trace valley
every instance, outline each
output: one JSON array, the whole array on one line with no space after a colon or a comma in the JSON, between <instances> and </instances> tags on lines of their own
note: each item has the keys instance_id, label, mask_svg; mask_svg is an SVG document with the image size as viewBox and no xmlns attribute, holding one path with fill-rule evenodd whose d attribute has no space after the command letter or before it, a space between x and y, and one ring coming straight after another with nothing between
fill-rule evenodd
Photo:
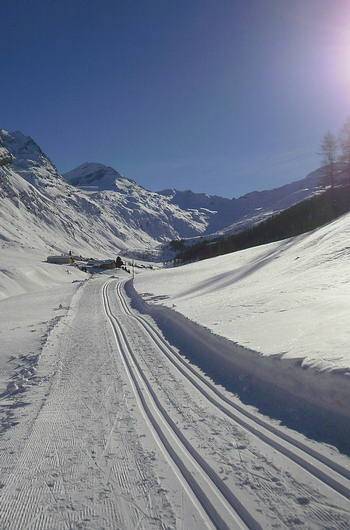
<instances>
[{"instance_id":1,"label":"valley","mask_svg":"<svg viewBox=\"0 0 350 530\"><path fill-rule=\"evenodd\" d=\"M174 190L153 193L103 164L87 163L63 176L31 138L2 130L0 157L0 339L0 527L5 530L31 529L199 529L346 528L350 525L349 420L349 370L347 317L349 309L348 252L349 213L306 234L174 268L161 266L171 241L217 237L251 225L323 191L319 184L321 169L303 180L270 192L257 192L234 200ZM73 259L61 265L46 262L48 256L69 253L103 259L121 256L131 270L79 270Z\"/></svg>"}]
</instances>

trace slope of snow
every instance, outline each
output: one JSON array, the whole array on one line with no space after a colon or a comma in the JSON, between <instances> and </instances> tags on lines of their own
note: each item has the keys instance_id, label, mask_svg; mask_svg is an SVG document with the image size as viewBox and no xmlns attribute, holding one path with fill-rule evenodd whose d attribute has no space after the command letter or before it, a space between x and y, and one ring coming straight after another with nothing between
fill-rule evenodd
<instances>
[{"instance_id":1,"label":"slope of snow","mask_svg":"<svg viewBox=\"0 0 350 530\"><path fill-rule=\"evenodd\" d=\"M0 165L0 239L3 245L25 246L43 250L65 251L69 248L78 253L94 255L106 255L111 253L153 250L163 241L196 235L203 232L206 226L206 215L182 210L162 196L148 191L127 179L120 177L114 191L107 190L93 192L79 189L68 184L61 176L51 162L31 138L18 132L12 133L0 130L0 144L4 163Z\"/></svg>"},{"instance_id":2,"label":"slope of snow","mask_svg":"<svg viewBox=\"0 0 350 530\"><path fill-rule=\"evenodd\" d=\"M127 226L135 218L138 227L156 239L163 241L175 237L191 237L190 234L201 234L206 230L208 217L211 212L203 212L196 210L185 209L173 204L163 195L147 190L132 180L124 177L111 167L96 163L85 163L64 175L65 180L71 184L83 190L99 191L100 199L122 204L133 215L126 215ZM155 221L150 217L154 215ZM160 229L156 226L158 221Z\"/></svg>"},{"instance_id":3,"label":"slope of snow","mask_svg":"<svg viewBox=\"0 0 350 530\"><path fill-rule=\"evenodd\" d=\"M19 131L9 132L0 128L0 145L3 145L13 157L11 164L12 169L30 183L39 188L41 187L57 185L61 180L57 170L53 164L31 137L25 135Z\"/></svg>"},{"instance_id":4,"label":"slope of snow","mask_svg":"<svg viewBox=\"0 0 350 530\"><path fill-rule=\"evenodd\" d=\"M284 362L271 366L270 361L265 364L270 369L291 365L312 370L303 373L331 373L344 374L345 379L337 383L349 391L350 357L348 345L350 340L348 317L350 310L350 278L349 269L350 249L348 243L350 232L350 214L313 232L294 238L176 268L137 275L135 282L136 288L146 301L167 307L208 329L213 333L243 347L247 358L255 351L263 369L263 359Z\"/></svg>"}]
</instances>

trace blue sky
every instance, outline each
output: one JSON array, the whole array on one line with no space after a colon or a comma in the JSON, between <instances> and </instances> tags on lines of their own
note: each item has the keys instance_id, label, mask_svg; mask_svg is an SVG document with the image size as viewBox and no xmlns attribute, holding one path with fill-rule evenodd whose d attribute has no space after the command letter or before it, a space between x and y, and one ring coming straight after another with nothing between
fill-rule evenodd
<instances>
[{"instance_id":1,"label":"blue sky","mask_svg":"<svg viewBox=\"0 0 350 530\"><path fill-rule=\"evenodd\" d=\"M319 164L318 150L321 136L328 129L337 130L350 112L350 2L345 0L51 0L1 0L0 63L0 127L11 130L18 129L34 138L63 172L85 161L102 162L112 166L152 190L173 187L229 196L237 196L249 191L274 187L302 177Z\"/></svg>"}]
</instances>

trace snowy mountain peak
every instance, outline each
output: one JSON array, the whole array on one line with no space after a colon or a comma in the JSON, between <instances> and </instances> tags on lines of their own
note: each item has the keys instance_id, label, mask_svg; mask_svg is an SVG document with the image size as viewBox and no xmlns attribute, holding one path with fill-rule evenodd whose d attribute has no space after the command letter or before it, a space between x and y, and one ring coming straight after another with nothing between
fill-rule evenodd
<instances>
[{"instance_id":1,"label":"snowy mountain peak","mask_svg":"<svg viewBox=\"0 0 350 530\"><path fill-rule=\"evenodd\" d=\"M15 131L11 132L1 129L0 132L0 138L1 142L11 153L16 159L23 159L30 160L38 162L42 159L47 157L40 148L31 137L25 135L19 131Z\"/></svg>"},{"instance_id":2,"label":"snowy mountain peak","mask_svg":"<svg viewBox=\"0 0 350 530\"><path fill-rule=\"evenodd\" d=\"M101 191L114 191L118 188L117 181L126 180L120 173L113 168L100 163L90 162L86 162L64 174L65 180L72 185L85 188L92 188Z\"/></svg>"},{"instance_id":3,"label":"snowy mountain peak","mask_svg":"<svg viewBox=\"0 0 350 530\"><path fill-rule=\"evenodd\" d=\"M0 145L8 151L12 157L12 167L24 178L33 185L37 187L46 182L55 182L61 178L55 166L34 140L29 136L24 135L21 131L10 132L0 128Z\"/></svg>"},{"instance_id":4,"label":"snowy mountain peak","mask_svg":"<svg viewBox=\"0 0 350 530\"><path fill-rule=\"evenodd\" d=\"M205 232L207 224L207 214L190 211L184 211L163 196L147 190L133 181L124 177L111 167L95 163L83 164L63 178L33 139L20 133L0 130L0 245L23 245L38 248L48 247L56 252L65 252L72 247L78 253L97 255L120 252L129 253L153 253L160 243L185 237L194 237Z\"/></svg>"}]
</instances>

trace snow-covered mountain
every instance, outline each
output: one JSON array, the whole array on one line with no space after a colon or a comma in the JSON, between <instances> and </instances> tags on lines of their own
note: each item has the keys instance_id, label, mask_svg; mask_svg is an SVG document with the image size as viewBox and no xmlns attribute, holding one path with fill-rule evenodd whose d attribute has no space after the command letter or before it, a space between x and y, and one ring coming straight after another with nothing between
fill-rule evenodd
<instances>
[{"instance_id":1,"label":"snow-covered mountain","mask_svg":"<svg viewBox=\"0 0 350 530\"><path fill-rule=\"evenodd\" d=\"M200 209L183 209L176 205L171 203L166 196L147 190L134 181L123 176L111 167L95 163L85 163L64 175L65 180L83 191L90 192L94 197L98 197L101 202L113 203L117 205L123 205L125 209L121 214L127 223L133 223L157 241L163 241L180 237L193 237L204 233L207 229L209 213Z\"/></svg>"},{"instance_id":2,"label":"snow-covered mountain","mask_svg":"<svg viewBox=\"0 0 350 530\"><path fill-rule=\"evenodd\" d=\"M204 235L239 231L277 212L285 209L321 191L324 187L320 184L324 172L322 168L311 173L303 179L271 190L251 192L241 197L232 199L203 193L196 193L189 190L181 191L174 189L168 189L155 193L146 190L133 181L124 177L113 168L97 163L85 163L64 175L65 180L83 190L112 191L125 195L142 197L145 202L149 201L154 202L156 196L158 202L160 196L166 198L167 203L177 207L193 217L196 221L201 220L205 225L193 236L184 235L179 229L180 237L196 237Z\"/></svg>"},{"instance_id":3,"label":"snow-covered mountain","mask_svg":"<svg viewBox=\"0 0 350 530\"><path fill-rule=\"evenodd\" d=\"M202 212L185 211L174 205L164 196L146 190L132 181L122 177L110 168L100 165L105 171L104 185L100 187L101 191L89 191L74 187L64 180L47 156L31 138L19 132L9 132L0 130L0 160L0 237L3 244L28 246L63 251L71 248L78 252L97 254L105 254L119 250L126 252L152 250L161 242L182 237L192 237L204 232L207 226L207 216ZM112 182L111 173L118 175L118 186L104 190ZM92 167L96 173L96 164Z\"/></svg>"},{"instance_id":4,"label":"snow-covered mountain","mask_svg":"<svg viewBox=\"0 0 350 530\"><path fill-rule=\"evenodd\" d=\"M114 169L99 163L85 163L62 176L54 165L33 139L19 132L0 131L0 239L8 245L17 244L39 248L45 247L61 251L71 248L76 251L106 254L120 250L125 253L152 251L161 244L173 239L190 238L217 233L236 231L290 206L322 190L321 181L323 170L319 169L301 180L272 190L250 193L239 198L231 199L186 191L166 190L158 193L147 190L134 181L123 176Z\"/></svg>"},{"instance_id":5,"label":"snow-covered mountain","mask_svg":"<svg viewBox=\"0 0 350 530\"><path fill-rule=\"evenodd\" d=\"M330 521L333 528L350 528L348 458L340 452L349 448L349 338L350 285L348 273L350 223L349 216L308 235L181 267L158 270L136 269L135 285L150 307L135 293L126 271L90 276L77 269L43 262L50 250L81 252L88 256L115 255L117 250L153 249L160 241L208 231L210 216L204 202L181 208L166 196L148 191L106 167L84 165L85 176L78 181L84 188L74 187L65 181L49 159L31 139L19 133L0 132L0 416L1 448L0 529L79 528L192 528L324 528ZM33 483L33 469L40 470Z\"/></svg>"},{"instance_id":6,"label":"snow-covered mountain","mask_svg":"<svg viewBox=\"0 0 350 530\"><path fill-rule=\"evenodd\" d=\"M129 180L124 178L123 178L121 174L111 167L98 163L89 163L87 162L68 172L63 175L66 181L71 184L78 187L89 188L101 191L114 191L118 190L118 181L123 180Z\"/></svg>"},{"instance_id":7,"label":"snow-covered mountain","mask_svg":"<svg viewBox=\"0 0 350 530\"><path fill-rule=\"evenodd\" d=\"M181 191L174 189L168 189L158 192L167 197L171 203L176 205L183 209L208 210L208 225L205 234L210 234L218 232L232 232L237 231L269 216L274 213L285 209L308 198L323 189L321 183L324 172L323 167L314 171L302 179L271 190L255 191L237 198L230 199L214 195L209 195L202 193L195 193L189 190Z\"/></svg>"}]
</instances>

